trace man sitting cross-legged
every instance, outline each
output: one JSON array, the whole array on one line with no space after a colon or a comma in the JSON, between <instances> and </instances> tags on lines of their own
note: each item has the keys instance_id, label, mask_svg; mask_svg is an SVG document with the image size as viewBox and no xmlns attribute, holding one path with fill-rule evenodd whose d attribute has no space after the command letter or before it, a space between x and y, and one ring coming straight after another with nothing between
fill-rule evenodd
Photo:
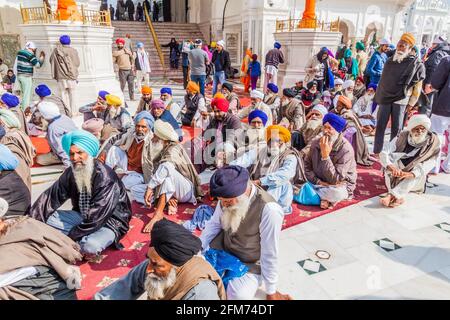
<instances>
[{"instance_id":1,"label":"man sitting cross-legged","mask_svg":"<svg viewBox=\"0 0 450 320\"><path fill-rule=\"evenodd\" d=\"M179 141L178 135L170 124L161 120L156 120L154 130L154 135L152 147L153 163L153 173L147 186L138 186L144 194L144 202L149 208L155 202L155 214L151 222L144 228L144 232L150 232L155 222L162 219L164 216L163 212L167 204L169 216L177 213L178 206L178 202L196 204L198 198L203 196L200 179L187 153L182 145Z\"/></svg>"},{"instance_id":2,"label":"man sitting cross-legged","mask_svg":"<svg viewBox=\"0 0 450 320\"><path fill-rule=\"evenodd\" d=\"M121 247L119 240L129 231L129 223L131 216L131 206L124 185L111 168L94 159L99 151L99 142L93 135L87 132L78 130L65 135L62 140L62 145L64 150L70 158L72 164L70 168L66 169L59 179L39 197L28 212L33 218L46 223L61 231L75 241L78 241L81 247L81 252L86 256L91 257L99 254L113 243L119 248ZM72 203L73 209L69 211L58 210L69 198Z\"/></svg>"},{"instance_id":3,"label":"man sitting cross-legged","mask_svg":"<svg viewBox=\"0 0 450 320\"><path fill-rule=\"evenodd\" d=\"M247 169L237 166L228 166L216 171L210 180L210 192L212 197L217 197L219 201L212 217L206 224L201 236L204 253L210 248L225 251L235 256L250 268L247 273L241 277L230 280L227 287L227 299L232 300L253 300L260 285L264 282L268 300L287 300L292 298L277 291L278 271L278 246L284 214L282 209L267 192L251 183Z\"/></svg>"},{"instance_id":4,"label":"man sitting cross-legged","mask_svg":"<svg viewBox=\"0 0 450 320\"><path fill-rule=\"evenodd\" d=\"M410 192L423 192L425 187L427 176L432 170L440 151L440 143L436 134L430 131L431 121L426 115L415 115L409 120L407 129L400 133L400 135L391 142L380 155L381 162L385 171L385 179L387 188L389 193L381 199L381 205L393 208L404 204L404 197Z\"/></svg>"},{"instance_id":5,"label":"man sitting cross-legged","mask_svg":"<svg viewBox=\"0 0 450 320\"><path fill-rule=\"evenodd\" d=\"M352 197L355 189L357 180L356 163L353 149L350 143L343 137L342 133L346 126L346 120L336 114L328 113L323 120L323 137L313 140L309 154L305 159L305 171L307 179L314 185L317 192L321 199L321 209L328 209L332 208L339 202Z\"/></svg>"},{"instance_id":6,"label":"man sitting cross-legged","mask_svg":"<svg viewBox=\"0 0 450 320\"><path fill-rule=\"evenodd\" d=\"M221 278L209 263L197 255L201 249L201 241L184 227L168 220L164 219L155 223L151 233L151 241L146 260L134 268L125 276L99 292L95 296L94 300L137 300L145 293L148 300L225 300L226 296L224 287Z\"/></svg>"}]
</instances>

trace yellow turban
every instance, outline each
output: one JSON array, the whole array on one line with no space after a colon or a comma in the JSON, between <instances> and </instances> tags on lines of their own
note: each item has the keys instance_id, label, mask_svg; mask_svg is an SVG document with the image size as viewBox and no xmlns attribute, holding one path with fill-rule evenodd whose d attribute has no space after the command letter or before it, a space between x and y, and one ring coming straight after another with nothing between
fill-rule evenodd
<instances>
[{"instance_id":1,"label":"yellow turban","mask_svg":"<svg viewBox=\"0 0 450 320\"><path fill-rule=\"evenodd\" d=\"M404 41L409 44L410 44L411 47L415 45L416 41L416 40L413 34L409 33L404 33L400 39L400 40Z\"/></svg>"},{"instance_id":2,"label":"yellow turban","mask_svg":"<svg viewBox=\"0 0 450 320\"><path fill-rule=\"evenodd\" d=\"M212 98L217 99L225 99L225 96L221 93L220 92L216 93L216 95Z\"/></svg>"},{"instance_id":3,"label":"yellow turban","mask_svg":"<svg viewBox=\"0 0 450 320\"><path fill-rule=\"evenodd\" d=\"M112 94L106 96L106 101L108 105L115 106L117 107L122 105L122 102L120 98L114 95L110 95Z\"/></svg>"},{"instance_id":4,"label":"yellow turban","mask_svg":"<svg viewBox=\"0 0 450 320\"><path fill-rule=\"evenodd\" d=\"M187 90L192 93L195 94L199 92L200 92L200 88L198 84L196 82L190 81L189 81L187 86Z\"/></svg>"},{"instance_id":5,"label":"yellow turban","mask_svg":"<svg viewBox=\"0 0 450 320\"><path fill-rule=\"evenodd\" d=\"M268 142L272 139L270 138L279 137L285 143L289 142L291 139L291 134L288 129L282 126L278 125L271 125L273 126L269 126L266 130L266 138Z\"/></svg>"},{"instance_id":6,"label":"yellow turban","mask_svg":"<svg viewBox=\"0 0 450 320\"><path fill-rule=\"evenodd\" d=\"M211 41L211 48L216 48L217 44L217 43L213 41L212 43Z\"/></svg>"}]
</instances>

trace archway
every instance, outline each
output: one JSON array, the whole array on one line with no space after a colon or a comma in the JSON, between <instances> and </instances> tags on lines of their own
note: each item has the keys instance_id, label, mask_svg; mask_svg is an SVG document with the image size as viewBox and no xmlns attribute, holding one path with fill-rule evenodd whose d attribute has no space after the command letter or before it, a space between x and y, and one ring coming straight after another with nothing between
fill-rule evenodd
<instances>
[{"instance_id":1,"label":"archway","mask_svg":"<svg viewBox=\"0 0 450 320\"><path fill-rule=\"evenodd\" d=\"M374 40L378 41L378 40L382 38L384 34L384 29L383 25L380 22L376 21L368 24L366 28L365 36L364 37L364 41L366 44L370 43Z\"/></svg>"},{"instance_id":2,"label":"archway","mask_svg":"<svg viewBox=\"0 0 450 320\"><path fill-rule=\"evenodd\" d=\"M355 28L354 24L350 21L345 19L340 19L339 28L339 32L341 32L342 36L341 42L345 44L348 44L349 40L353 40L355 36Z\"/></svg>"}]
</instances>

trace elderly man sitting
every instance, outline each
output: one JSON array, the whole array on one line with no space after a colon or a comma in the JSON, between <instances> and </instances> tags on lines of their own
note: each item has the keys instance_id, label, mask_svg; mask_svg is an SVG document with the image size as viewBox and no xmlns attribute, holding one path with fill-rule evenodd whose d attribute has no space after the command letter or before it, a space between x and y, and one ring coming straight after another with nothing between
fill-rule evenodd
<instances>
[{"instance_id":1,"label":"elderly man sitting","mask_svg":"<svg viewBox=\"0 0 450 320\"><path fill-rule=\"evenodd\" d=\"M2 218L2 201L0 197L0 256L3 257L0 266L0 300L77 300L75 290L81 289L82 276L78 267L73 265L80 260L79 246L69 238L46 224L27 217L18 217Z\"/></svg>"},{"instance_id":2,"label":"elderly man sitting","mask_svg":"<svg viewBox=\"0 0 450 320\"><path fill-rule=\"evenodd\" d=\"M19 107L20 102L18 97L9 93L5 93L0 96L0 110L4 110L7 109L13 113L14 113L18 120L19 120L20 126L18 127L24 134L28 135L28 131L27 122L25 115L21 108Z\"/></svg>"},{"instance_id":3,"label":"elderly man sitting","mask_svg":"<svg viewBox=\"0 0 450 320\"><path fill-rule=\"evenodd\" d=\"M192 81L189 81L186 90L186 94L184 98L184 103L183 110L182 123L184 126L188 126L200 128L205 129L208 123L208 110L206 106L206 101L204 97L200 92L200 88L198 84Z\"/></svg>"},{"instance_id":4,"label":"elderly man sitting","mask_svg":"<svg viewBox=\"0 0 450 320\"><path fill-rule=\"evenodd\" d=\"M247 107L243 109L238 113L238 118L243 119L247 118L250 113L254 110L260 110L266 113L268 117L268 120L266 124L266 127L272 125L273 123L273 115L271 110L269 106L268 106L263 102L264 96L265 95L261 92L256 90L252 90L250 94L251 100L251 106Z\"/></svg>"},{"instance_id":5,"label":"elderly man sitting","mask_svg":"<svg viewBox=\"0 0 450 320\"><path fill-rule=\"evenodd\" d=\"M236 115L242 109L239 97L235 92L233 92L234 88L232 84L227 82L222 85L222 90L221 90L225 98L228 100L229 104L229 113Z\"/></svg>"},{"instance_id":6,"label":"elderly man sitting","mask_svg":"<svg viewBox=\"0 0 450 320\"><path fill-rule=\"evenodd\" d=\"M376 84L370 83L367 88L364 95L358 99L356 103L353 107L353 111L358 118L362 126L362 130L364 134L374 136L375 132L377 113L378 110L376 102L374 101L375 93L377 88Z\"/></svg>"},{"instance_id":7,"label":"elderly man sitting","mask_svg":"<svg viewBox=\"0 0 450 320\"><path fill-rule=\"evenodd\" d=\"M166 110L170 112L170 113L177 122L180 127L181 127L182 123L181 118L182 118L181 107L179 104L174 101L173 96L172 89L167 87L160 89L160 97L161 99L164 103Z\"/></svg>"},{"instance_id":8,"label":"elderly man sitting","mask_svg":"<svg viewBox=\"0 0 450 320\"><path fill-rule=\"evenodd\" d=\"M155 202L155 213L151 222L144 228L144 232L149 232L156 221L161 220L164 216L163 210L168 206L168 214L173 215L177 213L178 207L178 202L196 204L198 198L203 196L200 179L191 161L189 156L179 141L178 135L170 124L158 119L155 124L152 148L153 164L154 171L147 186L141 190L145 194L144 197L145 204L150 208Z\"/></svg>"},{"instance_id":9,"label":"elderly man sitting","mask_svg":"<svg viewBox=\"0 0 450 320\"><path fill-rule=\"evenodd\" d=\"M307 156L309 152L312 141L317 138L321 136L323 127L322 124L324 116L329 112L324 106L319 104L312 108L312 109L308 115L306 123L302 126L300 130L293 132L292 137L292 146L298 150L299 150L303 157Z\"/></svg>"},{"instance_id":10,"label":"elderly man sitting","mask_svg":"<svg viewBox=\"0 0 450 320\"><path fill-rule=\"evenodd\" d=\"M94 118L99 118L103 120L105 119L106 115L107 106L106 101L106 97L110 93L106 91L101 90L103 91L99 91L98 96L96 101L87 105L84 106L79 109L79 112L83 114L84 122Z\"/></svg>"},{"instance_id":11,"label":"elderly man sitting","mask_svg":"<svg viewBox=\"0 0 450 320\"><path fill-rule=\"evenodd\" d=\"M104 142L102 138L102 133L101 135L104 126L104 122L105 121L100 118L91 118L83 123L82 125L82 129L91 133L92 134L102 143Z\"/></svg>"},{"instance_id":12,"label":"elderly man sitting","mask_svg":"<svg viewBox=\"0 0 450 320\"><path fill-rule=\"evenodd\" d=\"M134 120L135 126L134 130L128 130L125 134L112 137L102 148L99 159L104 160L105 164L114 169L121 178L126 189L130 191L133 199L138 202L144 204L144 199L143 194L140 190L139 186L148 184L152 175L153 165L151 152L152 148L151 141L153 137L152 131L154 126L154 119L150 113L146 111L142 111L141 113L137 114Z\"/></svg>"},{"instance_id":13,"label":"elderly man sitting","mask_svg":"<svg viewBox=\"0 0 450 320\"><path fill-rule=\"evenodd\" d=\"M106 95L107 108L107 112L104 121L104 127L102 133L102 139L105 140L116 134L125 132L132 126L133 122L131 117L127 110L122 106L122 101L119 97L112 95Z\"/></svg>"},{"instance_id":14,"label":"elderly man sitting","mask_svg":"<svg viewBox=\"0 0 450 320\"><path fill-rule=\"evenodd\" d=\"M153 89L147 86L143 86L141 90L142 96L139 102L138 107L136 113L137 114L143 111L151 111L151 103L153 99Z\"/></svg>"},{"instance_id":15,"label":"elderly man sitting","mask_svg":"<svg viewBox=\"0 0 450 320\"><path fill-rule=\"evenodd\" d=\"M81 251L87 258L98 255L114 243L117 248L121 248L120 240L128 232L131 215L131 207L125 187L111 168L94 159L99 151L99 141L91 134L84 131L75 131L64 135L62 145L64 150L70 158L71 167L66 169L57 181L37 199L29 211L29 215L38 220L44 222L57 229L79 243L81 247ZM73 208L69 211L58 210L70 198Z\"/></svg>"},{"instance_id":16,"label":"elderly man sitting","mask_svg":"<svg viewBox=\"0 0 450 320\"><path fill-rule=\"evenodd\" d=\"M440 143L436 134L430 131L431 121L426 115L414 115L409 121L407 129L400 133L400 135L391 142L380 155L380 160L385 170L385 179L388 190L388 194L381 198L381 205L392 208L400 206L404 203L404 197L410 192L423 192L425 187L427 176L432 170L435 164L440 151Z\"/></svg>"},{"instance_id":17,"label":"elderly man sitting","mask_svg":"<svg viewBox=\"0 0 450 320\"><path fill-rule=\"evenodd\" d=\"M249 271L241 277L230 280L227 287L227 299L232 300L252 300L260 286L264 281L267 300L289 300L290 296L281 294L277 291L278 267L278 246L284 214L282 209L270 195L261 188L251 183L247 169L237 166L229 166L216 171L210 180L210 193L212 197L217 197L219 201L212 217L206 224L201 236L202 246L205 253L210 248L225 251L233 255L247 265Z\"/></svg>"},{"instance_id":18,"label":"elderly man sitting","mask_svg":"<svg viewBox=\"0 0 450 320\"><path fill-rule=\"evenodd\" d=\"M35 88L35 92L38 97L39 97L39 101L36 103L36 107L42 102L50 102L55 103L58 107L60 111L60 113L72 118L72 112L70 109L63 100L63 99L56 95L52 93L52 92L48 86L44 84L40 84Z\"/></svg>"},{"instance_id":19,"label":"elderly man sitting","mask_svg":"<svg viewBox=\"0 0 450 320\"><path fill-rule=\"evenodd\" d=\"M278 95L279 90L278 86L273 83L269 83L267 86L266 94L265 94L263 102L269 107L272 113L272 119L277 119L279 114L279 110L281 105L281 100L279 96Z\"/></svg>"},{"instance_id":20,"label":"elderly man sitting","mask_svg":"<svg viewBox=\"0 0 450 320\"><path fill-rule=\"evenodd\" d=\"M45 154L37 155L36 162L40 165L45 166L62 163L67 168L71 166L69 156L63 149L61 143L62 137L68 133L77 130L77 128L73 120L65 115L62 115L57 105L51 102L44 102L39 103L38 109L46 123L48 123L47 128L47 133L46 138L50 147L52 152Z\"/></svg>"},{"instance_id":21,"label":"elderly man sitting","mask_svg":"<svg viewBox=\"0 0 450 320\"><path fill-rule=\"evenodd\" d=\"M151 106L151 113L155 120L161 119L161 120L170 124L178 134L181 141L183 136L183 132L181 128L176 120L170 112L166 108L164 101L163 101L159 99L156 99L152 101Z\"/></svg>"},{"instance_id":22,"label":"elderly man sitting","mask_svg":"<svg viewBox=\"0 0 450 320\"><path fill-rule=\"evenodd\" d=\"M299 130L305 122L305 108L301 101L295 98L295 92L290 89L283 89L283 96L281 99L281 106L278 115L278 124L282 125L288 128L290 131Z\"/></svg>"},{"instance_id":23,"label":"elderly man sitting","mask_svg":"<svg viewBox=\"0 0 450 320\"><path fill-rule=\"evenodd\" d=\"M266 136L267 142L267 146L258 151L257 149L251 150L229 164L247 168L249 170L251 179L255 185L260 186L268 192L282 207L285 214L291 214L293 197L294 192L293 185L298 186L306 182L304 171L303 159L297 150L293 149L289 144L291 139L291 134L287 129L281 126L274 125L267 128Z\"/></svg>"},{"instance_id":24,"label":"elderly man sitting","mask_svg":"<svg viewBox=\"0 0 450 320\"><path fill-rule=\"evenodd\" d=\"M305 171L307 179L314 185L317 192L321 199L321 209L328 209L332 208L339 202L351 198L356 187L357 176L356 167L356 163L353 149L350 143L343 137L342 133L346 126L346 120L336 114L328 113L323 120L323 137L313 140L308 156L305 159Z\"/></svg>"},{"instance_id":25,"label":"elderly man sitting","mask_svg":"<svg viewBox=\"0 0 450 320\"><path fill-rule=\"evenodd\" d=\"M148 300L226 300L226 293L221 278L208 262L197 255L201 249L201 241L182 226L168 220L164 219L155 223L151 233L151 241L146 260L134 268L125 276L99 292L95 296L95 300L137 300L145 293Z\"/></svg>"},{"instance_id":26,"label":"elderly man sitting","mask_svg":"<svg viewBox=\"0 0 450 320\"><path fill-rule=\"evenodd\" d=\"M341 93L336 94L336 95L333 102L334 102L334 106L337 107L339 97L342 96L343 96L349 99L352 106L356 103L357 99L354 95L355 82L352 80L346 80L343 85L343 89Z\"/></svg>"},{"instance_id":27,"label":"elderly man sitting","mask_svg":"<svg viewBox=\"0 0 450 320\"><path fill-rule=\"evenodd\" d=\"M242 131L242 136L237 138L238 147L237 154L241 155L246 152L253 149L260 149L266 146L266 126L268 119L267 114L260 110L254 110L248 115L249 126L247 129Z\"/></svg>"}]
</instances>

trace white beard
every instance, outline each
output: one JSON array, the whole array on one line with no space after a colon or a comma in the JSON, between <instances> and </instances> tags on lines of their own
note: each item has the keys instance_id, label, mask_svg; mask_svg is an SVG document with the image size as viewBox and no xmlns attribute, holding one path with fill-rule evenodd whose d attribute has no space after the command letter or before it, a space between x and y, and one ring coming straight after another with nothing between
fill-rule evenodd
<instances>
[{"instance_id":1,"label":"white beard","mask_svg":"<svg viewBox=\"0 0 450 320\"><path fill-rule=\"evenodd\" d=\"M227 231L231 229L231 232L234 233L238 230L239 226L246 216L250 205L250 198L244 194L238 197L238 204L234 206L228 207L222 207L223 213L221 217L221 223L224 230Z\"/></svg>"},{"instance_id":2,"label":"white beard","mask_svg":"<svg viewBox=\"0 0 450 320\"><path fill-rule=\"evenodd\" d=\"M308 120L306 125L306 129L309 129L314 130L318 128L318 127L322 125L322 120Z\"/></svg>"},{"instance_id":3,"label":"white beard","mask_svg":"<svg viewBox=\"0 0 450 320\"><path fill-rule=\"evenodd\" d=\"M255 128L251 128L247 130L247 134L249 138L249 142L251 143L254 142L261 141L265 140L265 131L264 127L262 128L257 129Z\"/></svg>"},{"instance_id":4,"label":"white beard","mask_svg":"<svg viewBox=\"0 0 450 320\"><path fill-rule=\"evenodd\" d=\"M164 148L164 144L160 141L156 142L158 143L152 143L151 157L152 159L153 160L160 156L160 155Z\"/></svg>"},{"instance_id":5,"label":"white beard","mask_svg":"<svg viewBox=\"0 0 450 320\"><path fill-rule=\"evenodd\" d=\"M167 277L163 278L159 277L154 274L147 274L145 282L145 287L147 294L149 300L159 300L163 298L166 290L174 285L176 281L176 275L177 277L176 271L173 266Z\"/></svg>"},{"instance_id":6,"label":"white beard","mask_svg":"<svg viewBox=\"0 0 450 320\"><path fill-rule=\"evenodd\" d=\"M415 135L411 133L410 134L408 138L408 142L413 146L420 146L426 141L428 137L428 133L427 132L423 133L425 134Z\"/></svg>"},{"instance_id":7,"label":"white beard","mask_svg":"<svg viewBox=\"0 0 450 320\"><path fill-rule=\"evenodd\" d=\"M409 52L402 52L396 51L393 57L393 61L396 62L401 63L407 56L408 58Z\"/></svg>"},{"instance_id":8,"label":"white beard","mask_svg":"<svg viewBox=\"0 0 450 320\"><path fill-rule=\"evenodd\" d=\"M344 97L345 96L351 100L355 99L354 98L354 96L353 92L351 92L345 91L344 93Z\"/></svg>"},{"instance_id":9,"label":"white beard","mask_svg":"<svg viewBox=\"0 0 450 320\"><path fill-rule=\"evenodd\" d=\"M134 139L135 137L136 142L140 143L141 142L148 136L148 134L140 135L138 135L135 131L134 135Z\"/></svg>"},{"instance_id":10,"label":"white beard","mask_svg":"<svg viewBox=\"0 0 450 320\"><path fill-rule=\"evenodd\" d=\"M120 108L112 107L109 108L109 113L110 117L114 119L120 112Z\"/></svg>"},{"instance_id":11,"label":"white beard","mask_svg":"<svg viewBox=\"0 0 450 320\"><path fill-rule=\"evenodd\" d=\"M85 189L88 194L92 194L92 181L91 183L93 173L94 171L94 158L90 156L89 156L85 164L76 166L75 167L72 163L72 169L78 191L81 192Z\"/></svg>"},{"instance_id":12,"label":"white beard","mask_svg":"<svg viewBox=\"0 0 450 320\"><path fill-rule=\"evenodd\" d=\"M337 140L339 136L339 134L336 134L332 136L328 136L329 138L329 140L332 146L334 145L334 144Z\"/></svg>"}]
</instances>

